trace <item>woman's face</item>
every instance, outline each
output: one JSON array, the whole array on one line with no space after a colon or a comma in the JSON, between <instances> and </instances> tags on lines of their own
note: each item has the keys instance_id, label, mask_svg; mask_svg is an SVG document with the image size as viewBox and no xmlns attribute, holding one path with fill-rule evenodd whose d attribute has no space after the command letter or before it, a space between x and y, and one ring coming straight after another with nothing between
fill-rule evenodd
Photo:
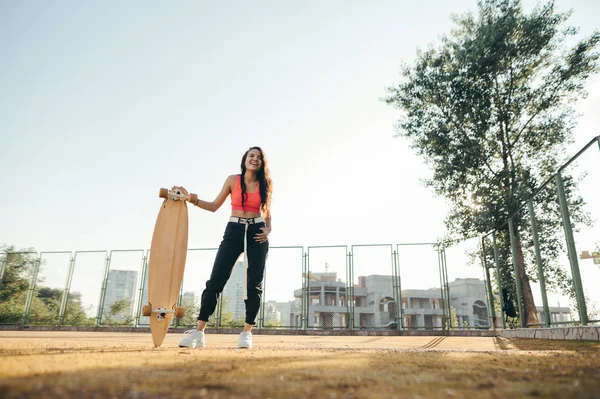
<instances>
[{"instance_id":1,"label":"woman's face","mask_svg":"<svg viewBox=\"0 0 600 399\"><path fill-rule=\"evenodd\" d=\"M262 168L263 162L263 157L261 153L262 152L257 149L253 149L248 151L246 158L245 164L246 170L249 170L258 171Z\"/></svg>"}]
</instances>

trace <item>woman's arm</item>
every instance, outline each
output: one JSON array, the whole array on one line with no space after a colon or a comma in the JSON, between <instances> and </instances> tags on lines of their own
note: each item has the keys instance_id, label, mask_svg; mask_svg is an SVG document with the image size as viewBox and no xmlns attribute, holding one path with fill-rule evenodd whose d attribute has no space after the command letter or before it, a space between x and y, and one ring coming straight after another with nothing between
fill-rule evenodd
<instances>
[{"instance_id":1,"label":"woman's arm","mask_svg":"<svg viewBox=\"0 0 600 399\"><path fill-rule=\"evenodd\" d=\"M193 205L197 206L202 209L212 212L217 211L223 204L230 193L235 182L237 178L237 175L230 175L226 179L220 192L216 197L214 201L210 202L198 199L197 203L190 203ZM183 187L179 187L185 195L188 195L187 191Z\"/></svg>"}]
</instances>

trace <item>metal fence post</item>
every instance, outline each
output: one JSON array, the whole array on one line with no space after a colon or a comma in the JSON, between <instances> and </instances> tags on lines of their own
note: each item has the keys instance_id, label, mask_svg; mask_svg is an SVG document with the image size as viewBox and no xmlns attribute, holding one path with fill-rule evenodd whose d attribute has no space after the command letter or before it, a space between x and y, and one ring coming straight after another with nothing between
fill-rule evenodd
<instances>
[{"instance_id":1,"label":"metal fence post","mask_svg":"<svg viewBox=\"0 0 600 399\"><path fill-rule=\"evenodd\" d=\"M488 293L488 306L490 306L491 314L490 312L491 320L491 328L495 331L495 317L496 319L495 311L494 298L492 289L491 284L489 270L487 263L487 258L485 242L485 238L482 237L481 241L482 247L482 261L485 272L487 293Z\"/></svg>"},{"instance_id":2,"label":"metal fence post","mask_svg":"<svg viewBox=\"0 0 600 399\"><path fill-rule=\"evenodd\" d=\"M442 328L444 330L449 330L451 321L451 316L447 315L447 311L446 304L447 300L445 296L444 283L442 268L442 261L441 250L438 246L437 252L438 258L438 271L440 282L440 289L442 304L441 302L442 318L443 323Z\"/></svg>"},{"instance_id":3,"label":"metal fence post","mask_svg":"<svg viewBox=\"0 0 600 399\"><path fill-rule=\"evenodd\" d=\"M97 312L96 327L100 326L102 318L106 289L108 278L112 253L112 250L108 255L105 261L105 268L103 278L102 286L100 294L98 311Z\"/></svg>"},{"instance_id":4,"label":"metal fence post","mask_svg":"<svg viewBox=\"0 0 600 399\"><path fill-rule=\"evenodd\" d=\"M446 303L448 314L449 320L449 324L450 328L452 327L451 312L451 307L452 309L450 296L449 281L447 271L447 261L446 257L445 246L443 246L442 249L441 253L442 257L442 271L444 276L446 295L447 301L447 305ZM459 326L457 325L457 327L461 327Z\"/></svg>"},{"instance_id":5,"label":"metal fence post","mask_svg":"<svg viewBox=\"0 0 600 399\"><path fill-rule=\"evenodd\" d=\"M584 293L582 285L576 248L568 209L568 205L565 193L563 180L559 172L555 176L561 212L567 247L569 261L571 268L572 276L575 288L578 309L581 325L588 325L587 311Z\"/></svg>"},{"instance_id":6,"label":"metal fence post","mask_svg":"<svg viewBox=\"0 0 600 399\"><path fill-rule=\"evenodd\" d=\"M72 279L73 271L75 262L75 258L72 253L69 266L67 278L59 312L59 321L58 325L62 325L64 323L64 319L70 291L70 287Z\"/></svg>"},{"instance_id":7,"label":"metal fence post","mask_svg":"<svg viewBox=\"0 0 600 399\"><path fill-rule=\"evenodd\" d=\"M223 299L222 301L223 295L219 295L218 302L216 308L215 326L218 331L221 327L221 319L222 315Z\"/></svg>"},{"instance_id":8,"label":"metal fence post","mask_svg":"<svg viewBox=\"0 0 600 399\"><path fill-rule=\"evenodd\" d=\"M347 291L348 300L347 304L349 317L348 324L348 329L354 330L355 326L355 300L353 280L354 267L353 258L353 254L351 251L347 253L347 257L346 261L348 266L347 287L346 291Z\"/></svg>"},{"instance_id":9,"label":"metal fence post","mask_svg":"<svg viewBox=\"0 0 600 399\"><path fill-rule=\"evenodd\" d=\"M182 278L182 283L180 287L179 294L177 300L176 306L178 307L182 307L183 305L183 280ZM174 318L174 326L175 328L179 327L179 323L180 319L175 317Z\"/></svg>"},{"instance_id":10,"label":"metal fence post","mask_svg":"<svg viewBox=\"0 0 600 399\"><path fill-rule=\"evenodd\" d=\"M534 245L536 262L538 271L538 277L540 285L540 289L542 297L544 315L546 327L550 327L551 323L550 311L549 310L546 290L545 279L541 254L537 225L537 220L536 218L532 200L530 198L528 201L528 208L530 216L531 222L532 237Z\"/></svg>"},{"instance_id":11,"label":"metal fence post","mask_svg":"<svg viewBox=\"0 0 600 399\"><path fill-rule=\"evenodd\" d=\"M526 326L524 316L522 296L522 289L521 282L518 270L517 258L516 239L513 218L509 218L508 225L509 225L509 229L513 267L515 274L515 282L517 290L517 296L519 312L519 317L520 327L524 328Z\"/></svg>"},{"instance_id":12,"label":"metal fence post","mask_svg":"<svg viewBox=\"0 0 600 399\"><path fill-rule=\"evenodd\" d=\"M264 316L265 309L266 303L266 285L268 272L266 268L265 267L263 279L262 285L263 283L262 289L263 287L262 302L260 308L259 314L258 315L257 326L258 330L263 329L265 323Z\"/></svg>"},{"instance_id":13,"label":"metal fence post","mask_svg":"<svg viewBox=\"0 0 600 399\"><path fill-rule=\"evenodd\" d=\"M303 253L303 261L302 284L301 307L301 323L300 327L303 331L307 329L307 320L308 308L307 304L308 298L307 294L308 286L308 264L307 257L308 257L307 253Z\"/></svg>"},{"instance_id":14,"label":"metal fence post","mask_svg":"<svg viewBox=\"0 0 600 399\"><path fill-rule=\"evenodd\" d=\"M401 281L399 261L399 254L397 251L393 251L394 267L394 274L393 278L394 284L393 290L396 303L396 324L397 330L404 330L403 315L403 305L401 285Z\"/></svg>"},{"instance_id":15,"label":"metal fence post","mask_svg":"<svg viewBox=\"0 0 600 399\"><path fill-rule=\"evenodd\" d=\"M137 307L135 316L134 321L134 327L139 327L140 323L140 317L142 308L145 304L143 302L143 297L144 287L146 279L146 275L148 272L148 258L149 250L147 250L143 256L142 261L142 267L139 285L137 297Z\"/></svg>"},{"instance_id":16,"label":"metal fence post","mask_svg":"<svg viewBox=\"0 0 600 399\"><path fill-rule=\"evenodd\" d=\"M0 289L1 289L5 271L7 267L8 263L8 254L6 251L4 254L4 257L0 266Z\"/></svg>"},{"instance_id":17,"label":"metal fence post","mask_svg":"<svg viewBox=\"0 0 600 399\"><path fill-rule=\"evenodd\" d=\"M31 306L33 299L37 277L39 270L41 262L41 253L36 261L33 273L31 278L27 297L24 309L22 324L24 327L28 322L28 318Z\"/></svg>"},{"instance_id":18,"label":"metal fence post","mask_svg":"<svg viewBox=\"0 0 600 399\"><path fill-rule=\"evenodd\" d=\"M504 314L504 310L505 306L502 292L503 286L503 281L501 272L500 267L498 252L497 244L495 235L492 234L492 245L494 256L494 261L495 265L497 282L499 291L500 304L501 306L500 313L502 317L502 323L503 329L506 329L506 323Z\"/></svg>"},{"instance_id":19,"label":"metal fence post","mask_svg":"<svg viewBox=\"0 0 600 399\"><path fill-rule=\"evenodd\" d=\"M309 319L310 317L310 300L311 302L310 289L310 247L307 251L306 262L306 299L305 303L306 307L305 320L305 329L309 329L310 325Z\"/></svg>"}]
</instances>

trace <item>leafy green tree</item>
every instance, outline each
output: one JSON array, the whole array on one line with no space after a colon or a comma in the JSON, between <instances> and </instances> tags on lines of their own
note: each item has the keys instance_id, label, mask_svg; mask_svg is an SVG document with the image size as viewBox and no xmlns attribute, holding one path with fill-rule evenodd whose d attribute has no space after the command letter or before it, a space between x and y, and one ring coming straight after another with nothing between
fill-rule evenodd
<instances>
[{"instance_id":1,"label":"leafy green tree","mask_svg":"<svg viewBox=\"0 0 600 399\"><path fill-rule=\"evenodd\" d=\"M96 317L88 317L91 311L92 305L89 306L87 310L84 306L82 300L82 294L79 292L70 292L68 298L63 321L63 325L94 325L96 321Z\"/></svg>"},{"instance_id":2,"label":"leafy green tree","mask_svg":"<svg viewBox=\"0 0 600 399\"><path fill-rule=\"evenodd\" d=\"M37 254L33 248L17 250L14 246L1 245L0 249L5 255L5 260L6 264L0 284L0 324L18 324L22 323L24 310L30 282L36 267L37 259Z\"/></svg>"},{"instance_id":3,"label":"leafy green tree","mask_svg":"<svg viewBox=\"0 0 600 399\"><path fill-rule=\"evenodd\" d=\"M264 326L268 328L269 327L281 327L282 325L281 321L274 320L270 320L265 323L264 322Z\"/></svg>"},{"instance_id":4,"label":"leafy green tree","mask_svg":"<svg viewBox=\"0 0 600 399\"><path fill-rule=\"evenodd\" d=\"M59 313L63 294L63 290L49 288L43 286L36 289L35 295L33 298L28 317L28 324L49 325L57 325L59 322Z\"/></svg>"},{"instance_id":5,"label":"leafy green tree","mask_svg":"<svg viewBox=\"0 0 600 399\"><path fill-rule=\"evenodd\" d=\"M221 298L222 303L221 306L221 314L220 327L244 327L244 319L234 319L234 313L226 310L231 299L229 297L222 295Z\"/></svg>"},{"instance_id":6,"label":"leafy green tree","mask_svg":"<svg viewBox=\"0 0 600 399\"><path fill-rule=\"evenodd\" d=\"M28 319L29 324L48 325L57 325L59 322L59 316L64 290L41 286L36 290L36 294L33 299ZM95 318L91 318L87 316L81 301L81 293L77 292L70 292L68 298L62 325L91 325L95 324Z\"/></svg>"},{"instance_id":7,"label":"leafy green tree","mask_svg":"<svg viewBox=\"0 0 600 399\"><path fill-rule=\"evenodd\" d=\"M106 315L103 315L103 319L102 323L108 325L129 325L133 323L134 319L132 312L132 303L130 299L126 298L112 302L108 307L108 311Z\"/></svg>"},{"instance_id":8,"label":"leafy green tree","mask_svg":"<svg viewBox=\"0 0 600 399\"><path fill-rule=\"evenodd\" d=\"M186 301L184 300L183 304L182 304L185 310L184 317L179 320L179 326L191 326L195 327L197 323L197 318L199 313L200 305L200 297L194 297L193 301Z\"/></svg>"},{"instance_id":9,"label":"leafy green tree","mask_svg":"<svg viewBox=\"0 0 600 399\"><path fill-rule=\"evenodd\" d=\"M37 253L33 248L17 250L12 246L2 245L0 249L6 256L6 266L0 284L0 324L21 324L23 320L23 315L30 284L38 261ZM59 323L59 314L62 301L63 290L50 288L43 286L43 280L39 275L44 265L40 264L38 269L38 277L27 320L29 324L55 325ZM81 293L72 291L69 295L63 324L82 325L94 324L95 320L87 317L81 301Z\"/></svg>"},{"instance_id":10,"label":"leafy green tree","mask_svg":"<svg viewBox=\"0 0 600 399\"><path fill-rule=\"evenodd\" d=\"M418 52L414 65L403 65L403 81L390 89L385 101L403 111L398 127L398 136L406 138L431 167L433 174L426 184L449 201L450 209L446 219L448 239L461 239L481 235L494 230L500 251L500 270L509 288L514 291L513 265L507 220L523 203L565 161L566 145L572 142L572 129L575 123L574 103L585 95L584 86L586 79L598 70L598 53L596 49L600 36L598 31L568 48L566 40L577 34L577 29L566 25L570 13L557 12L552 1L537 7L528 15L524 13L519 0L479 0L477 17L470 13L455 17L456 28L441 40L439 46ZM557 258L564 247L555 189L549 185L535 197L538 210L540 237L549 287L571 291L570 279ZM515 217L517 275L523 288L524 318L527 324L537 323L537 316L529 281L536 276L530 241L527 219L521 211ZM577 226L590 222L583 209L584 204L577 194L576 178L564 176L572 222Z\"/></svg>"}]
</instances>

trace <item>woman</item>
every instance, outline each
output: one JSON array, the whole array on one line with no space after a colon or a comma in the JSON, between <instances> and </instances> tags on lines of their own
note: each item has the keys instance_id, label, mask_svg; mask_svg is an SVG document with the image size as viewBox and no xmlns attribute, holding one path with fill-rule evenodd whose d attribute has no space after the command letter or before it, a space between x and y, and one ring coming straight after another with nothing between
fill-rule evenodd
<instances>
[{"instance_id":1,"label":"woman","mask_svg":"<svg viewBox=\"0 0 600 399\"><path fill-rule=\"evenodd\" d=\"M198 200L194 205L200 208L213 212L219 209L231 193L232 212L216 257L210 277L202 294L200 310L197 323L197 329L185 332L186 336L179 343L179 347L201 348L205 346L204 329L209 318L215 310L218 298L231 274L234 265L240 254L244 252L246 268L244 290L244 299L246 308L245 325L238 342L238 348L252 348L252 336L251 331L260 307L262 294L262 283L268 248L268 236L272 228L270 210L272 186L268 165L262 149L258 147L252 147L242 156L241 167L241 174L228 176L221 191L213 202ZM173 187L181 189L184 194L189 195L183 187Z\"/></svg>"}]
</instances>

